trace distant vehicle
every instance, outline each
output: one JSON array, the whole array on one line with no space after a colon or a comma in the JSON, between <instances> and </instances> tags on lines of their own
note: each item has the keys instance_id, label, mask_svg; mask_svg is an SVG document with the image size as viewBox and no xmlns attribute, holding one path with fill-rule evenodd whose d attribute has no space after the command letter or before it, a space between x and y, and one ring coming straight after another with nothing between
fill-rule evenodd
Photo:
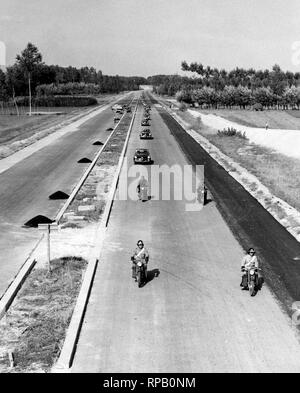
<instances>
[{"instance_id":1,"label":"distant vehicle","mask_svg":"<svg viewBox=\"0 0 300 393\"><path fill-rule=\"evenodd\" d=\"M142 119L141 126L150 126L149 120L144 119L143 121Z\"/></svg>"},{"instance_id":2,"label":"distant vehicle","mask_svg":"<svg viewBox=\"0 0 300 393\"><path fill-rule=\"evenodd\" d=\"M140 133L140 139L153 139L153 137L151 131L148 129L144 130L143 129Z\"/></svg>"},{"instance_id":3,"label":"distant vehicle","mask_svg":"<svg viewBox=\"0 0 300 393\"><path fill-rule=\"evenodd\" d=\"M114 130L112 129L114 128L110 127L105 130L110 132Z\"/></svg>"},{"instance_id":4,"label":"distant vehicle","mask_svg":"<svg viewBox=\"0 0 300 393\"><path fill-rule=\"evenodd\" d=\"M132 111L130 107L126 109L127 114L128 113L131 113Z\"/></svg>"},{"instance_id":5,"label":"distant vehicle","mask_svg":"<svg viewBox=\"0 0 300 393\"><path fill-rule=\"evenodd\" d=\"M134 161L134 164L151 164L152 162L152 161L149 150L147 149L136 149L133 161Z\"/></svg>"},{"instance_id":6,"label":"distant vehicle","mask_svg":"<svg viewBox=\"0 0 300 393\"><path fill-rule=\"evenodd\" d=\"M120 121L120 118L116 117L114 119L114 123L116 123Z\"/></svg>"},{"instance_id":7,"label":"distant vehicle","mask_svg":"<svg viewBox=\"0 0 300 393\"><path fill-rule=\"evenodd\" d=\"M119 104L115 104L112 106L112 110L122 110L123 108L123 106Z\"/></svg>"},{"instance_id":8,"label":"distant vehicle","mask_svg":"<svg viewBox=\"0 0 300 393\"><path fill-rule=\"evenodd\" d=\"M118 109L116 112L116 114L123 114L123 110Z\"/></svg>"}]
</instances>

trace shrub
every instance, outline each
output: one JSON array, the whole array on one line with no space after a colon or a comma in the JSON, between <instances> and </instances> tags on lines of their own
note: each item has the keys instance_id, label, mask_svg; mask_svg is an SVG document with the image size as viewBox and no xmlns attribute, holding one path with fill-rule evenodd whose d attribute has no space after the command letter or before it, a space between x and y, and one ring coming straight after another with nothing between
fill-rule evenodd
<instances>
[{"instance_id":1,"label":"shrub","mask_svg":"<svg viewBox=\"0 0 300 393\"><path fill-rule=\"evenodd\" d=\"M228 127L226 130L224 127L223 131L218 130L218 136L222 137L225 136L229 136L229 137L233 136L244 139L247 139L246 136L245 132L238 131L234 128L232 127Z\"/></svg>"},{"instance_id":2,"label":"shrub","mask_svg":"<svg viewBox=\"0 0 300 393\"><path fill-rule=\"evenodd\" d=\"M32 99L32 105L38 107L76 107L96 105L97 103L96 98L88 96L44 96L40 97L36 97ZM28 97L22 97L17 99L17 103L21 106L29 106L29 101Z\"/></svg>"},{"instance_id":3,"label":"shrub","mask_svg":"<svg viewBox=\"0 0 300 393\"><path fill-rule=\"evenodd\" d=\"M252 108L253 110L258 111L263 111L263 105L260 103L255 103Z\"/></svg>"},{"instance_id":4,"label":"shrub","mask_svg":"<svg viewBox=\"0 0 300 393\"><path fill-rule=\"evenodd\" d=\"M36 87L37 96L55 96L62 95L66 96L73 95L82 95L80 94L89 95L96 95L101 93L101 89L100 85L92 83L74 82L68 82L70 83L52 84L43 84Z\"/></svg>"},{"instance_id":5,"label":"shrub","mask_svg":"<svg viewBox=\"0 0 300 393\"><path fill-rule=\"evenodd\" d=\"M179 110L182 111L186 111L188 106L186 106L188 105L182 102L179 104Z\"/></svg>"}]
</instances>

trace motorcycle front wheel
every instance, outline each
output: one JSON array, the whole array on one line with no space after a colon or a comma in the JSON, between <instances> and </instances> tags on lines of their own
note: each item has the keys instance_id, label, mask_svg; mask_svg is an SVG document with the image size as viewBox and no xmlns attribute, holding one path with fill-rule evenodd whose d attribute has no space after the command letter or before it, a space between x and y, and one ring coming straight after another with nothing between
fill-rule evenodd
<instances>
[{"instance_id":1,"label":"motorcycle front wheel","mask_svg":"<svg viewBox=\"0 0 300 393\"><path fill-rule=\"evenodd\" d=\"M139 287L141 287L142 283L142 275L140 270L137 275L138 288Z\"/></svg>"},{"instance_id":2,"label":"motorcycle front wheel","mask_svg":"<svg viewBox=\"0 0 300 393\"><path fill-rule=\"evenodd\" d=\"M254 296L255 294L255 285L254 281L251 281L249 284L249 288L250 296Z\"/></svg>"}]
</instances>

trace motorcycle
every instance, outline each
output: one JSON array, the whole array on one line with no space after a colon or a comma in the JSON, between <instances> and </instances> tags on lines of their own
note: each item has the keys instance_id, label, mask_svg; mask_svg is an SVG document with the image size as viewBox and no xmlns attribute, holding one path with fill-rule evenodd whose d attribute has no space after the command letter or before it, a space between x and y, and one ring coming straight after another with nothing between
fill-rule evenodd
<instances>
[{"instance_id":1,"label":"motorcycle","mask_svg":"<svg viewBox=\"0 0 300 393\"><path fill-rule=\"evenodd\" d=\"M140 200L143 202L148 201L148 187L145 185L140 185L137 187L137 191L139 199Z\"/></svg>"},{"instance_id":2,"label":"motorcycle","mask_svg":"<svg viewBox=\"0 0 300 393\"><path fill-rule=\"evenodd\" d=\"M136 275L137 279L138 287L141 287L143 283L145 283L147 276L147 267L143 262L139 261L136 264Z\"/></svg>"},{"instance_id":3,"label":"motorcycle","mask_svg":"<svg viewBox=\"0 0 300 393\"><path fill-rule=\"evenodd\" d=\"M142 185L140 188L140 198L142 202L147 201L148 199L148 189L147 187Z\"/></svg>"},{"instance_id":4,"label":"motorcycle","mask_svg":"<svg viewBox=\"0 0 300 393\"><path fill-rule=\"evenodd\" d=\"M249 268L251 269L247 269L247 271L245 275L243 277L243 284L244 288L248 288L249 290L250 296L254 296L257 291L258 287L258 269L254 267ZM244 277L246 280L246 282L244 282Z\"/></svg>"}]
</instances>

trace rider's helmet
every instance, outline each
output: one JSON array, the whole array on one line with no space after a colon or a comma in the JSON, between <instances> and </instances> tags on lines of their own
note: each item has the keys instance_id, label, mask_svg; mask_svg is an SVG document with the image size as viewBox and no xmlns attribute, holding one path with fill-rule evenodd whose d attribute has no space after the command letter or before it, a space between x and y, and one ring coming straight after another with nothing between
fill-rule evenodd
<instances>
[{"instance_id":1,"label":"rider's helmet","mask_svg":"<svg viewBox=\"0 0 300 393\"><path fill-rule=\"evenodd\" d=\"M142 240L138 240L137 245L138 246L140 246L140 244L143 248L144 244Z\"/></svg>"},{"instance_id":2,"label":"rider's helmet","mask_svg":"<svg viewBox=\"0 0 300 393\"><path fill-rule=\"evenodd\" d=\"M247 253L250 255L254 255L255 253L255 251L253 247L249 248Z\"/></svg>"}]
</instances>

